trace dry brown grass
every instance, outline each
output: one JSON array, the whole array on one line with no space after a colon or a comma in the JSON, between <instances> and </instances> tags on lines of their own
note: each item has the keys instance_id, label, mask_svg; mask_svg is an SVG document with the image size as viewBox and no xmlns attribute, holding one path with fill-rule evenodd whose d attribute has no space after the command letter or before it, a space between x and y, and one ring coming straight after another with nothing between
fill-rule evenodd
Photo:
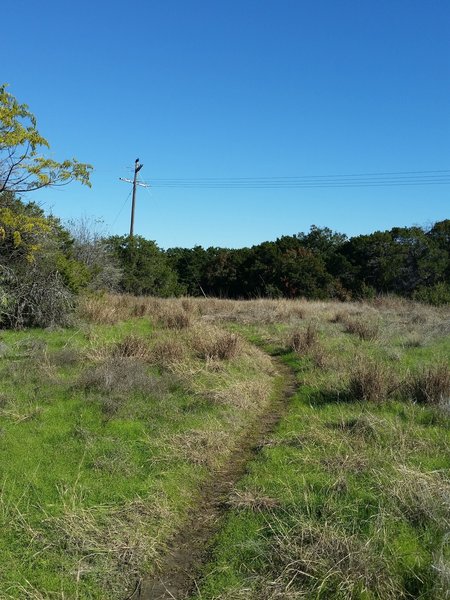
<instances>
[{"instance_id":1,"label":"dry brown grass","mask_svg":"<svg viewBox=\"0 0 450 600\"><path fill-rule=\"evenodd\" d=\"M162 326L171 329L180 330L188 328L191 325L192 321L190 314L187 312L179 310L173 307L170 309L161 313L159 317L159 321Z\"/></svg>"},{"instance_id":2,"label":"dry brown grass","mask_svg":"<svg viewBox=\"0 0 450 600\"><path fill-rule=\"evenodd\" d=\"M87 296L80 299L78 307L78 315L81 319L94 324L114 324L119 322L128 318L129 314L129 310L125 301L126 296L109 295L107 296Z\"/></svg>"},{"instance_id":3,"label":"dry brown grass","mask_svg":"<svg viewBox=\"0 0 450 600\"><path fill-rule=\"evenodd\" d=\"M244 410L249 410L258 411L265 405L270 397L272 387L270 379L261 372L261 377L257 380L247 380L235 382L225 387L211 391L205 395L208 399L215 403L227 406L232 406Z\"/></svg>"},{"instance_id":4,"label":"dry brown grass","mask_svg":"<svg viewBox=\"0 0 450 600\"><path fill-rule=\"evenodd\" d=\"M443 529L450 530L450 507L449 503L450 493L450 481L444 472L436 471L425 473L400 464L396 466L397 475L393 480L391 487L391 493L397 508L412 523L420 526L432 520Z\"/></svg>"},{"instance_id":5,"label":"dry brown grass","mask_svg":"<svg viewBox=\"0 0 450 600\"><path fill-rule=\"evenodd\" d=\"M218 361L230 360L239 356L242 350L242 343L240 338L235 334L221 330L217 328L203 326L196 329L190 340L191 347L197 357L207 361Z\"/></svg>"},{"instance_id":6,"label":"dry brown grass","mask_svg":"<svg viewBox=\"0 0 450 600\"><path fill-rule=\"evenodd\" d=\"M273 580L264 582L260 597L276 599L341 598L359 598L361 589L369 590L373 597L389 600L396 600L400 597L397 582L390 577L385 560L372 544L327 523L321 524L299 522L297 526L286 531L281 530L272 540Z\"/></svg>"},{"instance_id":7,"label":"dry brown grass","mask_svg":"<svg viewBox=\"0 0 450 600\"><path fill-rule=\"evenodd\" d=\"M351 370L348 387L349 397L357 401L380 402L387 399L389 395L397 386L393 372L384 364L378 361L360 358Z\"/></svg>"},{"instance_id":8,"label":"dry brown grass","mask_svg":"<svg viewBox=\"0 0 450 600\"><path fill-rule=\"evenodd\" d=\"M150 351L150 346L148 340L140 336L134 335L128 335L113 345L111 349L111 356L115 358L133 358L144 361L149 359Z\"/></svg>"},{"instance_id":9,"label":"dry brown grass","mask_svg":"<svg viewBox=\"0 0 450 600\"><path fill-rule=\"evenodd\" d=\"M150 363L163 368L173 369L185 360L187 355L187 346L182 340L172 337L168 337L157 340L154 344L151 349L149 361Z\"/></svg>"},{"instance_id":10,"label":"dry brown grass","mask_svg":"<svg viewBox=\"0 0 450 600\"><path fill-rule=\"evenodd\" d=\"M257 511L272 510L277 508L280 506L280 502L275 499L263 494L259 491L246 489L247 490L234 490L228 499L228 503L231 508L241 510L248 510Z\"/></svg>"},{"instance_id":11,"label":"dry brown grass","mask_svg":"<svg viewBox=\"0 0 450 600\"><path fill-rule=\"evenodd\" d=\"M192 463L210 468L218 467L222 460L222 456L227 454L233 441L233 437L230 433L220 429L216 430L206 429L194 429L170 436L166 443L171 450L171 453Z\"/></svg>"},{"instance_id":12,"label":"dry brown grass","mask_svg":"<svg viewBox=\"0 0 450 600\"><path fill-rule=\"evenodd\" d=\"M348 333L356 335L362 340L368 341L372 341L376 340L379 334L379 324L375 322L371 322L361 318L355 319L348 318L341 321L344 326L344 330Z\"/></svg>"},{"instance_id":13,"label":"dry brown grass","mask_svg":"<svg viewBox=\"0 0 450 600\"><path fill-rule=\"evenodd\" d=\"M299 354L304 354L311 350L318 342L318 331L317 326L314 322L309 322L305 330L297 330L292 333L289 340L289 347L295 352Z\"/></svg>"},{"instance_id":14,"label":"dry brown grass","mask_svg":"<svg viewBox=\"0 0 450 600\"><path fill-rule=\"evenodd\" d=\"M408 390L412 400L418 403L424 404L448 406L450 403L450 369L448 363L442 361L433 366L427 367L412 375L408 386Z\"/></svg>"},{"instance_id":15,"label":"dry brown grass","mask_svg":"<svg viewBox=\"0 0 450 600\"><path fill-rule=\"evenodd\" d=\"M108 598L123 597L126 590L132 591L140 575L142 566L157 557L158 536L149 533L151 524L159 523L162 537L167 529L164 523L173 517L170 512L167 501L162 497L144 500L139 497L129 503L84 507L79 497L70 490L61 489L60 493L63 507L61 514L55 517L46 515L42 523L42 531L38 533L45 539L45 532L50 527L52 531L52 540L54 531L59 532L58 548L64 547L65 556L72 564L77 583L88 574L100 584Z\"/></svg>"}]
</instances>

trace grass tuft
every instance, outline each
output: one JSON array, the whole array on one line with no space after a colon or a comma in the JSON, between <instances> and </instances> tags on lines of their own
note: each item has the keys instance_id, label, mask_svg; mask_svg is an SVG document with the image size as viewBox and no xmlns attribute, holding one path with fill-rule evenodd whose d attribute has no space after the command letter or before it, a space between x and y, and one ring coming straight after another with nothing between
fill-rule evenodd
<instances>
[{"instance_id":1,"label":"grass tuft","mask_svg":"<svg viewBox=\"0 0 450 600\"><path fill-rule=\"evenodd\" d=\"M233 359L240 355L242 349L240 339L235 333L223 332L209 329L209 331L197 331L196 335L192 338L192 346L197 356L202 359L209 361L219 360L221 361Z\"/></svg>"},{"instance_id":2,"label":"grass tuft","mask_svg":"<svg viewBox=\"0 0 450 600\"><path fill-rule=\"evenodd\" d=\"M379 334L379 326L377 323L364 320L360 318L347 318L342 321L344 325L345 332L356 335L362 340L369 341L373 341L377 339Z\"/></svg>"},{"instance_id":3,"label":"grass tuft","mask_svg":"<svg viewBox=\"0 0 450 600\"><path fill-rule=\"evenodd\" d=\"M304 354L313 348L317 344L318 340L318 330L316 324L312 322L309 322L305 330L300 330L294 331L291 335L289 342L289 347L295 352L299 354Z\"/></svg>"},{"instance_id":4,"label":"grass tuft","mask_svg":"<svg viewBox=\"0 0 450 600\"><path fill-rule=\"evenodd\" d=\"M351 370L348 388L350 398L358 401L367 402L381 402L386 399L395 386L393 373L382 362L369 359L360 359Z\"/></svg>"},{"instance_id":5,"label":"grass tuft","mask_svg":"<svg viewBox=\"0 0 450 600\"><path fill-rule=\"evenodd\" d=\"M416 402L421 404L440 405L448 405L450 401L450 369L447 363L441 361L439 364L424 368L420 371L412 375L409 386L410 397Z\"/></svg>"},{"instance_id":6,"label":"grass tuft","mask_svg":"<svg viewBox=\"0 0 450 600\"><path fill-rule=\"evenodd\" d=\"M150 354L149 343L145 338L135 335L129 335L115 344L112 349L111 354L114 358L133 358L144 361L148 359Z\"/></svg>"}]
</instances>

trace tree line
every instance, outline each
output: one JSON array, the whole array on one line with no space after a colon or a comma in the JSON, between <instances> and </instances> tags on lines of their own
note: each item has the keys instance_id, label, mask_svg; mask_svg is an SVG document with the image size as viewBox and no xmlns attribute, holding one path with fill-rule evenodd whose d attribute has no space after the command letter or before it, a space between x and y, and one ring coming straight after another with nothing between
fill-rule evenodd
<instances>
[{"instance_id":1,"label":"tree line","mask_svg":"<svg viewBox=\"0 0 450 600\"><path fill-rule=\"evenodd\" d=\"M307 233L299 233L245 248L233 249L215 247L173 248L163 251L154 243L142 238L112 237L106 241L126 273L121 282L121 290L131 293L172 295L181 294L250 299L255 297L327 299L332 298L343 300L369 298L379 294L394 294L436 304L450 302L450 220L443 220L428 228L418 227L396 227L389 230L349 238L326 227L322 228L313 225Z\"/></svg>"},{"instance_id":2,"label":"tree line","mask_svg":"<svg viewBox=\"0 0 450 600\"><path fill-rule=\"evenodd\" d=\"M85 221L64 225L56 217L46 214L37 203L24 201L19 194L76 181L89 186L92 166L74 159L59 162L40 154L50 146L37 129L36 119L25 104L19 103L2 84L0 88L0 327L44 326L68 323L79 294L112 290L139 295L176 296L183 295L249 299L257 297L326 299L333 298L341 300L365 298L391 293L435 304L450 303L450 220L443 220L429 227L395 227L390 230L349 238L326 227L312 226L308 233L299 233L245 248L235 249L214 247L174 248L163 250L154 242L139 236L109 236L98 233Z\"/></svg>"},{"instance_id":3,"label":"tree line","mask_svg":"<svg viewBox=\"0 0 450 600\"><path fill-rule=\"evenodd\" d=\"M46 215L37 204L24 202L12 192L2 192L0 196L0 325L15 327L63 322L73 306L78 294L111 290L137 295L176 296L184 295L247 299L260 297L281 298L335 299L342 300L370 298L380 294L394 294L438 305L450 302L450 219L440 221L429 227L399 227L349 238L328 228L311 227L308 233L300 233L240 249L214 247L174 248L163 250L154 242L139 236L107 236L95 233L90 223L81 221L64 226L56 217Z\"/></svg>"}]
</instances>

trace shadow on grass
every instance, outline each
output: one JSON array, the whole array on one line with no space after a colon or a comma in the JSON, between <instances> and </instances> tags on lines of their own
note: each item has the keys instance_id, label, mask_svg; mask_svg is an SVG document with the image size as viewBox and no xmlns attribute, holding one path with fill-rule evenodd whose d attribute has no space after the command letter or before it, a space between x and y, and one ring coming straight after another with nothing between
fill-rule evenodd
<instances>
[{"instance_id":1,"label":"shadow on grass","mask_svg":"<svg viewBox=\"0 0 450 600\"><path fill-rule=\"evenodd\" d=\"M356 404L360 403L346 390L320 390L308 393L308 403L313 407L322 407L331 404Z\"/></svg>"}]
</instances>

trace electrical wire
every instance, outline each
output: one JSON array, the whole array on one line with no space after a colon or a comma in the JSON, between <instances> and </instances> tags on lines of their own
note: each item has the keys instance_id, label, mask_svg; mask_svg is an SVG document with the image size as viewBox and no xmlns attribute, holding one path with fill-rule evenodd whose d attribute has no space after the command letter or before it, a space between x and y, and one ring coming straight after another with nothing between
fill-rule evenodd
<instances>
[{"instance_id":1,"label":"electrical wire","mask_svg":"<svg viewBox=\"0 0 450 600\"><path fill-rule=\"evenodd\" d=\"M257 189L289 189L321 187L361 187L415 185L446 185L450 183L450 170L426 170L421 171L409 171L330 175L277 176L263 177L229 177L215 178L211 177L199 178L153 178L152 188L201 188L246 189L250 188Z\"/></svg>"},{"instance_id":2,"label":"electrical wire","mask_svg":"<svg viewBox=\"0 0 450 600\"><path fill-rule=\"evenodd\" d=\"M116 216L110 227L112 228L114 226L122 212L129 200L132 192L130 191L123 204Z\"/></svg>"}]
</instances>

